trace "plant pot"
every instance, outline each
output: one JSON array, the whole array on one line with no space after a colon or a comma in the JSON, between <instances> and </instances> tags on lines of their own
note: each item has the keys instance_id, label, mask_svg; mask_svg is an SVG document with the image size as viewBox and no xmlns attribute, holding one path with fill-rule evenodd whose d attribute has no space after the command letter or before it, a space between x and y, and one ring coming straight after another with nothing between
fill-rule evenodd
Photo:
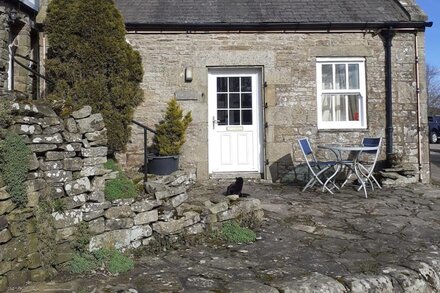
<instances>
[{"instance_id":1,"label":"plant pot","mask_svg":"<svg viewBox=\"0 0 440 293\"><path fill-rule=\"evenodd\" d=\"M168 175L178 170L179 160L179 156L150 156L148 159L148 173L158 175Z\"/></svg>"}]
</instances>

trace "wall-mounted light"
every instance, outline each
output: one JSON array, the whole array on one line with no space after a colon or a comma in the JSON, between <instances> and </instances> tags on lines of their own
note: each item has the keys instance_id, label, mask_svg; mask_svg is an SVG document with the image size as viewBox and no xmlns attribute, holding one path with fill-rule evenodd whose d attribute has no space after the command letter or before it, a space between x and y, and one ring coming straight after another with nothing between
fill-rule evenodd
<instances>
[{"instance_id":1,"label":"wall-mounted light","mask_svg":"<svg viewBox=\"0 0 440 293\"><path fill-rule=\"evenodd\" d=\"M18 13L16 9L14 8L10 10L8 14L8 22L11 23L15 23L15 22L18 18Z\"/></svg>"},{"instance_id":2,"label":"wall-mounted light","mask_svg":"<svg viewBox=\"0 0 440 293\"><path fill-rule=\"evenodd\" d=\"M186 67L185 70L185 82L191 82L193 78L193 72L192 67Z\"/></svg>"}]
</instances>

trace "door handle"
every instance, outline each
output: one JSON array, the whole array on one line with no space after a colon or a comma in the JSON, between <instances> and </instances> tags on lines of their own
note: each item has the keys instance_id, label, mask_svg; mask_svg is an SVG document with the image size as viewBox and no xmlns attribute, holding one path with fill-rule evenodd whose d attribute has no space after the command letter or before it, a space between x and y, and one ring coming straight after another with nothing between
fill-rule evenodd
<instances>
[{"instance_id":1,"label":"door handle","mask_svg":"<svg viewBox=\"0 0 440 293\"><path fill-rule=\"evenodd\" d=\"M212 119L213 125L213 129L215 129L215 124L220 122L220 120L216 119L215 120L215 116L213 116L213 121Z\"/></svg>"}]
</instances>

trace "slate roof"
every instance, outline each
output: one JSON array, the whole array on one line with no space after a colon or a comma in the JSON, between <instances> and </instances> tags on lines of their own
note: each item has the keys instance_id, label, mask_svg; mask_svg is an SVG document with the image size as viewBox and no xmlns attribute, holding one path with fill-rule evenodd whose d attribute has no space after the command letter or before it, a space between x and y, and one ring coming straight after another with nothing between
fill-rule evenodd
<instances>
[{"instance_id":1,"label":"slate roof","mask_svg":"<svg viewBox=\"0 0 440 293\"><path fill-rule=\"evenodd\" d=\"M164 26L171 25L182 26L193 25L197 26L204 25L240 25L302 23L314 24L333 23L359 23L411 22L411 18L407 11L395 0L115 0L117 6L123 15L127 25L137 25L146 27L160 25Z\"/></svg>"}]
</instances>

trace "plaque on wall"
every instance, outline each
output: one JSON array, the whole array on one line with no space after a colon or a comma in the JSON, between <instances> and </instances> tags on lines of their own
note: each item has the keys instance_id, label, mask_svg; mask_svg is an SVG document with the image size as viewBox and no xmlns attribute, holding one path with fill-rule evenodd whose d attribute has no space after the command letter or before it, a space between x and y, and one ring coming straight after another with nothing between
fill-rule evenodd
<instances>
[{"instance_id":1,"label":"plaque on wall","mask_svg":"<svg viewBox=\"0 0 440 293\"><path fill-rule=\"evenodd\" d=\"M196 91L190 90L179 90L175 92L175 98L178 100L199 100L199 99L202 95L202 94Z\"/></svg>"}]
</instances>

